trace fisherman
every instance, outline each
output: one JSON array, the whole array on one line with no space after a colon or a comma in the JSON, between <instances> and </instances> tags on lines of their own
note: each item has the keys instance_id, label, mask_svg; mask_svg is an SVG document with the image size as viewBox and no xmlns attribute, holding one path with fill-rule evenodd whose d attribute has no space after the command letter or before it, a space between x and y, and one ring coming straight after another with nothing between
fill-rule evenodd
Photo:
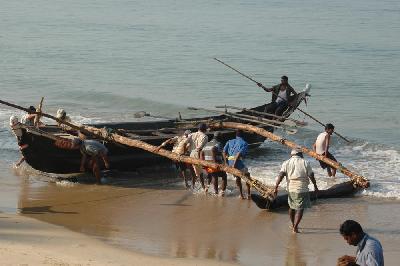
<instances>
[{"instance_id":1,"label":"fisherman","mask_svg":"<svg viewBox=\"0 0 400 266\"><path fill-rule=\"evenodd\" d=\"M203 150L203 158L204 160L220 164L224 163L223 162L223 155L222 157L223 148L221 142L221 136L220 132L215 132L212 140L206 144ZM227 176L226 172L217 170L212 168L206 168L208 183L208 185L213 184L215 193L218 195L218 177L221 177L222 181L222 189L221 196L224 196L227 184Z\"/></svg>"},{"instance_id":2,"label":"fisherman","mask_svg":"<svg viewBox=\"0 0 400 266\"><path fill-rule=\"evenodd\" d=\"M291 151L291 158L283 163L277 179L274 193L276 197L278 192L278 187L284 177L286 177L288 190L289 215L292 225L292 229L293 233L298 233L298 226L302 218L303 214L305 208L310 208L311 206L308 186L310 179L313 183L315 192L318 193L318 189L310 163L304 159L301 149L298 148Z\"/></svg>"},{"instance_id":3,"label":"fisherman","mask_svg":"<svg viewBox=\"0 0 400 266\"><path fill-rule=\"evenodd\" d=\"M329 151L331 136L332 135L334 131L334 127L332 124L328 123L325 127L325 131L319 134L314 144L313 145L313 150L318 154L322 155L326 158L328 158L336 162L338 161L335 158ZM320 160L319 162L322 169L327 169L327 172L329 177L335 177L336 173L336 169L331 167L324 162Z\"/></svg>"},{"instance_id":4,"label":"fisherman","mask_svg":"<svg viewBox=\"0 0 400 266\"><path fill-rule=\"evenodd\" d=\"M95 140L87 140L80 132L79 137L81 138L75 138L72 143L73 145L72 149L80 149L82 156L80 168L80 172L84 172L87 159L88 155L90 157L89 166L92 170L98 184L101 184L100 167L100 159L102 159L104 163L105 168L109 169L109 162L107 154L108 152L107 148L99 142Z\"/></svg>"},{"instance_id":5,"label":"fisherman","mask_svg":"<svg viewBox=\"0 0 400 266\"><path fill-rule=\"evenodd\" d=\"M189 146L190 153L190 157L200 159L202 150L207 143L208 141L208 137L205 133L207 129L207 125L203 123L199 123L198 131L189 135L189 139L190 147ZM204 178L203 179L202 168L200 165L192 165L192 168L194 172L192 175L192 187L194 190L196 179L200 179L201 185L204 190L205 190Z\"/></svg>"},{"instance_id":6,"label":"fisherman","mask_svg":"<svg viewBox=\"0 0 400 266\"><path fill-rule=\"evenodd\" d=\"M65 110L60 108L60 109L57 110L56 117L61 120L65 122L71 123L71 119L70 117L66 115L66 111ZM63 130L68 131L73 129L67 125L57 121L57 125Z\"/></svg>"},{"instance_id":7,"label":"fisherman","mask_svg":"<svg viewBox=\"0 0 400 266\"><path fill-rule=\"evenodd\" d=\"M376 239L370 236L364 232L360 224L353 220L346 220L340 227L340 233L349 245L357 246L357 250L356 257L346 255L339 258L337 265L342 266L358 265L363 266L384 266L384 261L383 250L380 242Z\"/></svg>"},{"instance_id":8,"label":"fisherman","mask_svg":"<svg viewBox=\"0 0 400 266\"><path fill-rule=\"evenodd\" d=\"M191 132L190 130L186 130L181 136L176 136L165 141L159 146L157 147L157 151L168 144L173 143L174 145L171 151L179 155L186 155L190 144L189 141L189 135ZM185 172L188 168L186 163L177 161L175 164L177 170L182 176L185 183L186 188L189 188L189 186Z\"/></svg>"},{"instance_id":9,"label":"fisherman","mask_svg":"<svg viewBox=\"0 0 400 266\"><path fill-rule=\"evenodd\" d=\"M272 92L272 99L268 109L267 110L268 113L270 113L274 114L280 117L288 106L292 95L296 96L297 94L296 92L291 86L288 82L288 77L286 76L282 76L281 79L281 83L274 86L270 88L267 88L260 83L257 83L258 86L262 88L267 92Z\"/></svg>"},{"instance_id":10,"label":"fisherman","mask_svg":"<svg viewBox=\"0 0 400 266\"><path fill-rule=\"evenodd\" d=\"M225 164L230 164L228 165L242 171L244 175L249 175L248 170L243 161L247 153L248 149L248 144L242 137L243 134L241 130L237 129L236 132L236 138L228 141L225 145L223 151L223 157ZM245 199L244 195L243 197L241 178L236 176L235 175L237 185L239 189L241 199ZM247 199L251 199L250 192L250 185L246 183L247 189Z\"/></svg>"},{"instance_id":11,"label":"fisherman","mask_svg":"<svg viewBox=\"0 0 400 266\"><path fill-rule=\"evenodd\" d=\"M25 158L22 152L25 149L30 145L27 144L26 133L26 129L22 127L18 120L18 117L17 117L13 115L13 116L10 117L10 122L9 124L15 136L16 136L18 145L22 156L15 165L17 167L19 167L25 160Z\"/></svg>"},{"instance_id":12,"label":"fisherman","mask_svg":"<svg viewBox=\"0 0 400 266\"><path fill-rule=\"evenodd\" d=\"M34 106L30 106L28 109L28 113L24 115L22 119L22 123L28 126L34 126L36 116L38 115L36 113L35 115L36 109Z\"/></svg>"}]
</instances>

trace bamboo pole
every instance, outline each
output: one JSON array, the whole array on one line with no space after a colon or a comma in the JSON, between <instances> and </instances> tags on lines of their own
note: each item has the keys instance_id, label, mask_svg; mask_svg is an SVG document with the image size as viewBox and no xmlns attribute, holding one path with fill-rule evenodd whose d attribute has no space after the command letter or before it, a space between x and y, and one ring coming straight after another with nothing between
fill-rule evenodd
<instances>
[{"instance_id":1,"label":"bamboo pole","mask_svg":"<svg viewBox=\"0 0 400 266\"><path fill-rule=\"evenodd\" d=\"M132 147L138 148L170 159L176 161L199 165L210 168L213 168L219 171L223 171L239 177L260 193L265 198L271 201L274 199L273 187L267 186L250 176L246 175L241 171L235 168L225 165L202 160L201 159L193 158L188 156L180 155L164 149L159 149L158 147L136 139L131 139L115 133L111 133L106 130L83 125L79 126L69 122L64 121L46 113L39 113L43 116L54 120L60 123L65 124L76 130L80 131L84 134L93 136L107 141L126 145ZM26 108L0 100L0 103L20 110L29 111Z\"/></svg>"},{"instance_id":2,"label":"bamboo pole","mask_svg":"<svg viewBox=\"0 0 400 266\"><path fill-rule=\"evenodd\" d=\"M293 149L297 148L301 148L302 152L307 154L315 159L320 160L324 162L330 166L335 168L347 176L350 177L353 184L359 187L365 188L369 187L369 181L362 176L352 172L348 169L339 163L320 155L313 151L305 147L300 146L295 143L285 139L277 135L271 133L261 128L254 126L246 124L242 124L233 122L216 122L209 125L210 127L215 128L227 128L238 129L255 133L282 144L287 146Z\"/></svg>"}]
</instances>

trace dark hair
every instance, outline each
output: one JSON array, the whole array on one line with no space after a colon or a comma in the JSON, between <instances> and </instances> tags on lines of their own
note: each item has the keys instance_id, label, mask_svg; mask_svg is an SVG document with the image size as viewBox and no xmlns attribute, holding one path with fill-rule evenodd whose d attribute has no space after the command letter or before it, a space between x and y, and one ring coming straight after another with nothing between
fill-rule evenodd
<instances>
[{"instance_id":1,"label":"dark hair","mask_svg":"<svg viewBox=\"0 0 400 266\"><path fill-rule=\"evenodd\" d=\"M329 123L325 125L325 130L331 129L334 130L334 125L330 123Z\"/></svg>"},{"instance_id":2,"label":"dark hair","mask_svg":"<svg viewBox=\"0 0 400 266\"><path fill-rule=\"evenodd\" d=\"M284 80L288 81L288 77L285 75L280 78L283 80Z\"/></svg>"},{"instance_id":3,"label":"dark hair","mask_svg":"<svg viewBox=\"0 0 400 266\"><path fill-rule=\"evenodd\" d=\"M198 127L199 130L202 131L206 131L207 129L207 125L204 123L200 123Z\"/></svg>"},{"instance_id":4,"label":"dark hair","mask_svg":"<svg viewBox=\"0 0 400 266\"><path fill-rule=\"evenodd\" d=\"M239 129L237 129L236 132L236 136L238 137L242 137L243 133L243 131Z\"/></svg>"},{"instance_id":5,"label":"dark hair","mask_svg":"<svg viewBox=\"0 0 400 266\"><path fill-rule=\"evenodd\" d=\"M28 107L29 113L33 113L36 112L36 108L33 106L31 106L29 108Z\"/></svg>"},{"instance_id":6,"label":"dark hair","mask_svg":"<svg viewBox=\"0 0 400 266\"><path fill-rule=\"evenodd\" d=\"M346 220L340 227L340 231L341 235L348 236L352 234L352 233L356 233L358 235L364 232L360 224L357 222L353 220Z\"/></svg>"}]
</instances>

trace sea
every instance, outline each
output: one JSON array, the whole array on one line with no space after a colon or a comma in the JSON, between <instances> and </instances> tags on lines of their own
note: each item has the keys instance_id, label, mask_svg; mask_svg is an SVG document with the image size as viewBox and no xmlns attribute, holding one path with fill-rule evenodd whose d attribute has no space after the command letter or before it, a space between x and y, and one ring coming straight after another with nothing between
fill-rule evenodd
<instances>
[{"instance_id":1,"label":"sea","mask_svg":"<svg viewBox=\"0 0 400 266\"><path fill-rule=\"evenodd\" d=\"M351 140L350 144L333 135L332 152L343 165L369 179L372 187L359 193L357 197L400 200L400 108L398 102L400 98L400 2L389 0L307 0L303 1L287 0L191 0L149 0L145 1L123 0L36 0L0 1L0 99L24 106L37 105L44 96L44 111L54 114L61 107L78 123L158 120L151 117L135 118L135 113L144 111L154 116L176 118L179 112L185 118L212 114L205 111L188 110L188 106L215 109L216 105L230 105L248 108L269 102L271 97L254 83L213 59L218 58L268 87L279 83L281 75L288 75L290 84L298 91L302 91L307 83L312 85L309 100L300 107L324 123L333 123L337 132ZM0 203L0 211L17 211L18 191L22 183L30 181L37 187L49 182L44 175L36 172L25 177L12 167L19 156L18 146L8 126L9 116L23 113L5 106L0 106L0 188L9 198ZM289 157L290 149L266 140L259 149L251 151L246 161L252 175L267 184L273 184L282 162ZM308 122L308 126L300 128L294 136L278 129L275 133L309 148L323 128L300 112L294 112L292 118ZM313 158L309 158L322 188L348 179L340 174L332 181ZM68 182L62 181L61 185L68 189Z\"/></svg>"}]
</instances>

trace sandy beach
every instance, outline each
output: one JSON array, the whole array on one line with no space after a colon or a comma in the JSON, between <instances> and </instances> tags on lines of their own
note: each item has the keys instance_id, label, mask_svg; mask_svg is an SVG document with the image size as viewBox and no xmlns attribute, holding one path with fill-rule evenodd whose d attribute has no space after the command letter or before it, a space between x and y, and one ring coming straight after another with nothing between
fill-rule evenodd
<instances>
[{"instance_id":1,"label":"sandy beach","mask_svg":"<svg viewBox=\"0 0 400 266\"><path fill-rule=\"evenodd\" d=\"M106 185L94 185L90 183L75 183L64 181L41 183L23 178L18 200L18 215L1 219L2 223L2 247L4 255L13 258L12 263L28 263L32 265L47 263L53 265L61 262L65 264L114 265L158 265L157 263L169 265L218 265L223 263L245 265L334 265L338 257L347 254L351 255L355 253L355 247L348 246L338 232L339 224L347 219L354 219L360 222L368 233L376 237L382 242L386 265L395 265L400 251L400 214L398 201L377 199L372 197L358 196L351 198L320 200L307 212L300 226L301 233L296 235L289 230L289 222L286 210L268 212L258 209L255 204L247 200L239 200L233 181L229 181L228 194L225 198L184 190L180 181L167 175L162 179L156 178L151 173L138 173L128 176L108 177ZM10 254L29 254L25 256L15 256ZM29 218L36 218L38 222ZM85 249L81 255L83 245Z\"/></svg>"}]
</instances>

